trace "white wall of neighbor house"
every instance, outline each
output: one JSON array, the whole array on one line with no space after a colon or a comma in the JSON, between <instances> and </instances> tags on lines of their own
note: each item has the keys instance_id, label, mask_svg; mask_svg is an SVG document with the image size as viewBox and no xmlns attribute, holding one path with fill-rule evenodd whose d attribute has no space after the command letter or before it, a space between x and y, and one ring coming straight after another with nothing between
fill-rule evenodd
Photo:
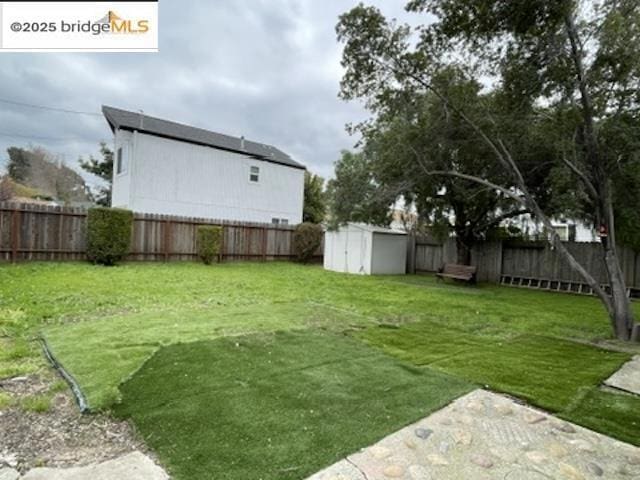
<instances>
[{"instance_id":1,"label":"white wall of neighbor house","mask_svg":"<svg viewBox=\"0 0 640 480\"><path fill-rule=\"evenodd\" d=\"M133 133L118 131L116 135L115 156L119 147L128 152L127 171L118 173L114 167L114 185L112 205L125 207L137 212L257 222L298 224L302 221L304 186L304 170L255 159L241 154L137 132Z\"/></svg>"},{"instance_id":2,"label":"white wall of neighbor house","mask_svg":"<svg viewBox=\"0 0 640 480\"><path fill-rule=\"evenodd\" d=\"M131 158L133 154L133 144L134 136L132 132L117 130L115 134L113 179L112 186L112 207L128 208L130 201L131 173Z\"/></svg>"}]
</instances>

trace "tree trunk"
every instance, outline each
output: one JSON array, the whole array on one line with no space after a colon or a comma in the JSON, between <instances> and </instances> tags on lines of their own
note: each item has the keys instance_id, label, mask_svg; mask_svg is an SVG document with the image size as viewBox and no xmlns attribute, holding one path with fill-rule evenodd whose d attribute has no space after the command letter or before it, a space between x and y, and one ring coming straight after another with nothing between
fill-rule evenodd
<instances>
[{"instance_id":1,"label":"tree trunk","mask_svg":"<svg viewBox=\"0 0 640 480\"><path fill-rule=\"evenodd\" d=\"M605 263L610 285L610 290L612 309L610 313L615 330L616 337L620 340L627 341L631 339L634 326L634 320L630 300L628 296L623 274L620 268L619 263L615 249L605 248Z\"/></svg>"},{"instance_id":2,"label":"tree trunk","mask_svg":"<svg viewBox=\"0 0 640 480\"><path fill-rule=\"evenodd\" d=\"M456 236L457 258L457 263L461 265L471 265L471 248L466 240L459 236Z\"/></svg>"}]
</instances>

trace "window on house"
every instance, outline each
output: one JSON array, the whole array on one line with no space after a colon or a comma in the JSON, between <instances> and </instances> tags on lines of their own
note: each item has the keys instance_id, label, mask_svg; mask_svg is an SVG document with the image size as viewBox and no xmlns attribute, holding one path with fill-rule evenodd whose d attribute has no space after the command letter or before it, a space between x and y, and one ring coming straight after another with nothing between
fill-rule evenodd
<instances>
[{"instance_id":1,"label":"window on house","mask_svg":"<svg viewBox=\"0 0 640 480\"><path fill-rule=\"evenodd\" d=\"M119 174L123 173L124 169L123 158L123 148L121 147L117 149L116 169L116 173Z\"/></svg>"},{"instance_id":2,"label":"window on house","mask_svg":"<svg viewBox=\"0 0 640 480\"><path fill-rule=\"evenodd\" d=\"M288 225L288 219L280 219L280 224L284 225Z\"/></svg>"},{"instance_id":3,"label":"window on house","mask_svg":"<svg viewBox=\"0 0 640 480\"><path fill-rule=\"evenodd\" d=\"M272 218L272 224L276 225L280 224L280 219L278 218Z\"/></svg>"},{"instance_id":4,"label":"window on house","mask_svg":"<svg viewBox=\"0 0 640 480\"><path fill-rule=\"evenodd\" d=\"M259 182L259 178L260 170L258 166L250 166L250 170L249 181L253 183L257 183Z\"/></svg>"},{"instance_id":5,"label":"window on house","mask_svg":"<svg viewBox=\"0 0 640 480\"><path fill-rule=\"evenodd\" d=\"M559 236L561 241L568 241L569 239L569 229L567 225L555 225L553 228Z\"/></svg>"}]
</instances>

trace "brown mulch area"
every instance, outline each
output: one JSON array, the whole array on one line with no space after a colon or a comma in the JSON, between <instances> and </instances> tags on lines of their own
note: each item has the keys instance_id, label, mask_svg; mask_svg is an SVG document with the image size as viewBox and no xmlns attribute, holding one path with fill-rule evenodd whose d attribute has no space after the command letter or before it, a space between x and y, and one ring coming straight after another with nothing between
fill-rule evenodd
<instances>
[{"instance_id":1,"label":"brown mulch area","mask_svg":"<svg viewBox=\"0 0 640 480\"><path fill-rule=\"evenodd\" d=\"M7 465L17 469L23 473L32 468L44 466L57 467L77 466L111 459L134 450L146 451L144 443L137 437L128 422L118 421L104 414L81 414L69 389L54 394L48 411L41 413L32 412L20 406L20 401L35 395L45 394L58 379L51 372L0 380L0 391L11 396L13 401L11 406L0 409L0 467Z\"/></svg>"}]
</instances>

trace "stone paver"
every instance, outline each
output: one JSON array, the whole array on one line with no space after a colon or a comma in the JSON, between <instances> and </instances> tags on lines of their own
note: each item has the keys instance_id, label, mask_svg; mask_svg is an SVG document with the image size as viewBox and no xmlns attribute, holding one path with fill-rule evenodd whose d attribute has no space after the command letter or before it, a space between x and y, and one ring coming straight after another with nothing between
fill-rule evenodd
<instances>
[{"instance_id":1,"label":"stone paver","mask_svg":"<svg viewBox=\"0 0 640 480\"><path fill-rule=\"evenodd\" d=\"M640 395L640 356L636 356L630 361L624 364L620 370L613 374L610 378L605 381L606 385L630 392L635 394Z\"/></svg>"},{"instance_id":2,"label":"stone paver","mask_svg":"<svg viewBox=\"0 0 640 480\"><path fill-rule=\"evenodd\" d=\"M36 468L29 471L21 480L145 480L169 480L168 475L148 457L139 452L134 452L119 458L101 463L80 467L63 469L45 468Z\"/></svg>"},{"instance_id":3,"label":"stone paver","mask_svg":"<svg viewBox=\"0 0 640 480\"><path fill-rule=\"evenodd\" d=\"M6 467L4 468L0 468L0 480L17 480L21 477L20 476L19 472L12 468Z\"/></svg>"},{"instance_id":4,"label":"stone paver","mask_svg":"<svg viewBox=\"0 0 640 480\"><path fill-rule=\"evenodd\" d=\"M582 480L595 479L628 480L640 478L640 448L630 445L566 422L540 411L519 404L507 397L482 390L475 390L432 415L391 435L311 477L307 480L457 480L462 479L485 480Z\"/></svg>"}]
</instances>

